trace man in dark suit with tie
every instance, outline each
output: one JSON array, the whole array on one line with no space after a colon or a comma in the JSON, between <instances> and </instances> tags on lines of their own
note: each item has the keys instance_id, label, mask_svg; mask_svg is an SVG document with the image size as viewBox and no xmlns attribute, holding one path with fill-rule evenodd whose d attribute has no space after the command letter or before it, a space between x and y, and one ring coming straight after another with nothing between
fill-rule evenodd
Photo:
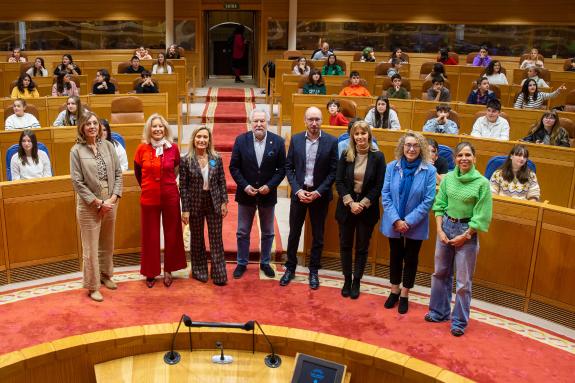
<instances>
[{"instance_id":1,"label":"man in dark suit with tie","mask_svg":"<svg viewBox=\"0 0 575 383\"><path fill-rule=\"evenodd\" d=\"M250 115L250 122L252 131L239 135L236 139L233 148L229 170L237 185L235 199L238 205L237 248L237 265L233 275L236 279L241 278L246 271L249 259L250 235L256 209L258 212L260 223L261 251L260 268L267 277L273 278L275 274L270 264L271 256L271 249L274 238L274 212L277 201L277 188L285 176L285 143L281 137L267 130L269 119L267 111L254 109Z\"/></svg>"},{"instance_id":2,"label":"man in dark suit with tie","mask_svg":"<svg viewBox=\"0 0 575 383\"><path fill-rule=\"evenodd\" d=\"M336 137L321 131L322 113L317 107L309 107L305 113L305 119L306 131L292 136L286 160L286 173L291 189L291 198L289 222L290 231L288 240L286 270L280 281L280 286L286 286L295 276L295 271L297 264L297 251L302 229L308 209L309 210L312 234L313 238L309 268L309 284L312 289L319 288L318 271L321 267L321 256L323 245L324 226L330 200L332 199L332 185L335 181L337 166L337 141Z\"/></svg>"}]
</instances>

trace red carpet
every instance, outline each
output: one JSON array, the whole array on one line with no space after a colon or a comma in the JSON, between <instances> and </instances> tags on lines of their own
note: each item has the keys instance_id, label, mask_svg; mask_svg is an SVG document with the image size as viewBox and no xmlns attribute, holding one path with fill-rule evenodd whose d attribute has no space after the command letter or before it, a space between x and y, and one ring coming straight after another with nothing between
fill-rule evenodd
<instances>
[{"instance_id":1,"label":"red carpet","mask_svg":"<svg viewBox=\"0 0 575 383\"><path fill-rule=\"evenodd\" d=\"M363 293L357 301L341 298L339 288L327 287L339 282L331 278L331 283L323 281L319 290L312 292L306 284L295 281L287 287L281 288L276 280L260 280L257 265L251 264L241 280L230 279L228 286L220 287L187 279L176 279L169 290L159 283L152 289L147 289L142 281L121 282L117 291L103 290L105 301L100 303L90 301L83 290L64 291L0 305L0 317L3 323L0 329L0 348L3 353L68 336L106 329L136 325L170 322L177 322L182 313L187 313L192 319L201 321L243 322L253 319L266 324L287 326L328 333L362 341L408 354L448 369L480 382L573 382L574 354L540 342L538 329L529 326L532 337L523 336L504 328L472 319L466 335L458 339L449 335L449 323L431 324L423 320L427 306L411 303L408 315L399 315L396 310L383 309L384 296ZM233 269L231 264L227 269L230 276ZM563 340L556 336L557 343ZM26 292L27 297L35 294ZM124 279L132 278L125 274Z\"/></svg>"}]
</instances>

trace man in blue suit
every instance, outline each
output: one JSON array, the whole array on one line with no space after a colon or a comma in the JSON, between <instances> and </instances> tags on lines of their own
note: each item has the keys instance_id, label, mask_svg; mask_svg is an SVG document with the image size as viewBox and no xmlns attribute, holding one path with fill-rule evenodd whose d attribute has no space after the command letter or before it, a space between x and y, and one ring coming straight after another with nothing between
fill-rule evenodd
<instances>
[{"instance_id":1,"label":"man in blue suit","mask_svg":"<svg viewBox=\"0 0 575 383\"><path fill-rule=\"evenodd\" d=\"M332 199L332 185L335 181L337 166L337 141L336 137L321 131L322 113L317 107L309 107L305 113L305 119L306 131L292 136L286 160L286 174L291 187L291 200L289 221L290 231L288 240L286 270L280 281L280 286L286 286L295 276L295 271L297 264L297 251L302 229L308 209L309 210L312 234L313 238L309 268L309 284L312 289L319 288L318 271L321 267L321 256L323 245L324 226L330 200Z\"/></svg>"},{"instance_id":2,"label":"man in blue suit","mask_svg":"<svg viewBox=\"0 0 575 383\"><path fill-rule=\"evenodd\" d=\"M246 271L249 259L250 235L256 209L258 212L260 223L261 251L260 268L267 277L273 278L275 274L269 263L271 259L271 249L274 238L274 212L277 201L277 188L285 176L285 143L281 137L267 130L269 119L267 111L254 109L250 115L250 122L252 131L239 135L234 143L229 170L237 185L235 199L238 205L237 248L237 265L233 275L236 279L241 278Z\"/></svg>"}]
</instances>

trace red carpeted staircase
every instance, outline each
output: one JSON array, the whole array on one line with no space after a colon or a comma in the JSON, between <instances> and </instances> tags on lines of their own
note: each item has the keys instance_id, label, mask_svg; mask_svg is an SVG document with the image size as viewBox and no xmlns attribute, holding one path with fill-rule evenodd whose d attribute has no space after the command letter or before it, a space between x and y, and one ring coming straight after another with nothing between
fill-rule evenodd
<instances>
[{"instance_id":1,"label":"red carpeted staircase","mask_svg":"<svg viewBox=\"0 0 575 383\"><path fill-rule=\"evenodd\" d=\"M211 128L215 148L222 156L226 177L226 182L230 200L228 216L224 220L223 232L224 248L227 256L234 261L237 251L236 235L237 225L237 205L234 200L234 194L236 190L236 185L229 172L229 167L232 150L236 137L249 129L248 120L249 113L255 106L255 97L253 89L233 88L210 88L206 97L206 105L202 114L202 122ZM255 260L259 260L259 229L255 221L252 229L250 247L250 255ZM276 222L276 230L275 245L272 249L278 256L283 251L278 227Z\"/></svg>"}]
</instances>

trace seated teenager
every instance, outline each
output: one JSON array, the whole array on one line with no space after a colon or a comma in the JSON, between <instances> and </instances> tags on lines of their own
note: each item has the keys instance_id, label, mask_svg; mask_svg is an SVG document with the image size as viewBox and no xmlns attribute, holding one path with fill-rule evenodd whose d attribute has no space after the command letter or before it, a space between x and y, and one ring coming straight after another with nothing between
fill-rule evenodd
<instances>
[{"instance_id":1,"label":"seated teenager","mask_svg":"<svg viewBox=\"0 0 575 383\"><path fill-rule=\"evenodd\" d=\"M432 138L428 138L427 141L429 146L430 154L430 160L431 164L437 169L436 176L436 185L439 185L444 175L448 173L449 169L448 161L444 158L439 155L439 146L436 140Z\"/></svg>"},{"instance_id":2,"label":"seated teenager","mask_svg":"<svg viewBox=\"0 0 575 383\"><path fill-rule=\"evenodd\" d=\"M406 88L402 87L402 78L400 74L396 74L391 77L392 82L392 86L387 89L387 98L408 99L409 97L409 93Z\"/></svg>"},{"instance_id":3,"label":"seated teenager","mask_svg":"<svg viewBox=\"0 0 575 383\"><path fill-rule=\"evenodd\" d=\"M101 119L100 122L102 126L102 135L101 139L110 141L114 146L117 155L119 160L122 171L128 170L128 163L126 150L124 148L119 142L113 139L112 135L112 131L108 121L105 119Z\"/></svg>"},{"instance_id":4,"label":"seated teenager","mask_svg":"<svg viewBox=\"0 0 575 383\"><path fill-rule=\"evenodd\" d=\"M159 91L156 85L153 81L152 78L151 73L147 71L143 71L141 74L142 81L137 85L136 89L136 93L159 93Z\"/></svg>"},{"instance_id":5,"label":"seated teenager","mask_svg":"<svg viewBox=\"0 0 575 383\"><path fill-rule=\"evenodd\" d=\"M571 58L570 61L570 65L566 70L566 71L575 72L575 58Z\"/></svg>"},{"instance_id":6,"label":"seated teenager","mask_svg":"<svg viewBox=\"0 0 575 383\"><path fill-rule=\"evenodd\" d=\"M467 104L475 104L486 105L490 101L497 98L496 97L495 93L489 89L490 85L488 79L485 77L481 77L476 81L477 89L471 91L469 95L467 100Z\"/></svg>"},{"instance_id":7,"label":"seated teenager","mask_svg":"<svg viewBox=\"0 0 575 383\"><path fill-rule=\"evenodd\" d=\"M360 60L362 62L375 62L376 60L374 50L372 47L367 47L363 49L362 54Z\"/></svg>"},{"instance_id":8,"label":"seated teenager","mask_svg":"<svg viewBox=\"0 0 575 383\"><path fill-rule=\"evenodd\" d=\"M337 60L336 55L331 54L327 58L326 63L322 68L322 75L344 75L344 71L342 70L341 66L336 64Z\"/></svg>"},{"instance_id":9,"label":"seated teenager","mask_svg":"<svg viewBox=\"0 0 575 383\"><path fill-rule=\"evenodd\" d=\"M81 69L73 62L73 57L69 54L64 54L62 58L62 62L55 69L53 73L56 77L60 72L66 72L70 74L77 75L81 75L82 73Z\"/></svg>"},{"instance_id":10,"label":"seated teenager","mask_svg":"<svg viewBox=\"0 0 575 383\"><path fill-rule=\"evenodd\" d=\"M8 63L22 63L27 61L25 57L21 56L21 49L19 48L14 48L12 53L10 57L8 59Z\"/></svg>"},{"instance_id":11,"label":"seated teenager","mask_svg":"<svg viewBox=\"0 0 575 383\"><path fill-rule=\"evenodd\" d=\"M472 66L482 67L486 67L490 64L491 60L492 59L488 56L488 52L487 47L483 46L481 46L479 52L473 60Z\"/></svg>"},{"instance_id":12,"label":"seated teenager","mask_svg":"<svg viewBox=\"0 0 575 383\"><path fill-rule=\"evenodd\" d=\"M458 65L458 63L454 58L449 56L449 50L445 48L441 48L439 51L437 61L443 64L444 65Z\"/></svg>"},{"instance_id":13,"label":"seated teenager","mask_svg":"<svg viewBox=\"0 0 575 383\"><path fill-rule=\"evenodd\" d=\"M292 70L293 74L304 76L302 75L309 75L310 71L310 67L307 65L307 61L305 57L300 57L297 63Z\"/></svg>"},{"instance_id":14,"label":"seated teenager","mask_svg":"<svg viewBox=\"0 0 575 383\"><path fill-rule=\"evenodd\" d=\"M52 87L52 91L51 92L52 96L79 96L79 91L74 81L71 80L71 75L65 71L61 71L58 75L55 82Z\"/></svg>"},{"instance_id":15,"label":"seated teenager","mask_svg":"<svg viewBox=\"0 0 575 383\"><path fill-rule=\"evenodd\" d=\"M540 76L541 72L540 68L534 67L536 66L532 66L527 68L527 78L523 79L520 85L523 85L527 80L531 79L535 81L536 81L538 88L548 88L549 86Z\"/></svg>"},{"instance_id":16,"label":"seated teenager","mask_svg":"<svg viewBox=\"0 0 575 383\"><path fill-rule=\"evenodd\" d=\"M66 104L66 108L59 113L55 121L53 122L52 126L76 126L81 116L84 111L80 98L77 96L72 96L67 98Z\"/></svg>"},{"instance_id":17,"label":"seated teenager","mask_svg":"<svg viewBox=\"0 0 575 383\"><path fill-rule=\"evenodd\" d=\"M326 95L326 87L320 71L315 68L313 70L312 68L308 77L308 82L304 85L303 90L303 94L307 94Z\"/></svg>"},{"instance_id":18,"label":"seated teenager","mask_svg":"<svg viewBox=\"0 0 575 383\"><path fill-rule=\"evenodd\" d=\"M430 119L424 124L423 129L424 132L442 133L449 134L458 134L459 130L457 124L452 120L448 119L451 109L451 107L447 104L440 104L436 106L436 117Z\"/></svg>"},{"instance_id":19,"label":"seated teenager","mask_svg":"<svg viewBox=\"0 0 575 383\"><path fill-rule=\"evenodd\" d=\"M370 109L366 115L364 120L373 128L379 129L383 129L400 130L401 128L399 120L397 114L390 106L387 97L379 96L376 101L375 107Z\"/></svg>"},{"instance_id":20,"label":"seated teenager","mask_svg":"<svg viewBox=\"0 0 575 383\"><path fill-rule=\"evenodd\" d=\"M539 122L534 125L531 129L528 136L524 137L522 141L530 142L538 144L551 145L556 146L569 147L570 145L568 132L560 126L558 114L553 110L544 113Z\"/></svg>"},{"instance_id":21,"label":"seated teenager","mask_svg":"<svg viewBox=\"0 0 575 383\"><path fill-rule=\"evenodd\" d=\"M427 100L430 101L447 102L451 101L450 91L444 85L444 81L442 77L434 77L432 80L432 85L427 91Z\"/></svg>"},{"instance_id":22,"label":"seated teenager","mask_svg":"<svg viewBox=\"0 0 575 383\"><path fill-rule=\"evenodd\" d=\"M172 68L167 62L163 53L158 53L157 60L155 64L153 65L152 74L172 74Z\"/></svg>"},{"instance_id":23,"label":"seated teenager","mask_svg":"<svg viewBox=\"0 0 575 383\"><path fill-rule=\"evenodd\" d=\"M472 129L471 136L477 137L498 139L501 140L509 140L509 131L510 129L508 121L504 118L500 116L501 108L501 103L496 99L489 101L486 106L486 115L478 118L475 122Z\"/></svg>"},{"instance_id":24,"label":"seated teenager","mask_svg":"<svg viewBox=\"0 0 575 383\"><path fill-rule=\"evenodd\" d=\"M494 60L489 63L486 69L484 76L488 79L489 83L495 85L508 85L508 81L505 74L501 71L502 67L500 61Z\"/></svg>"},{"instance_id":25,"label":"seated teenager","mask_svg":"<svg viewBox=\"0 0 575 383\"><path fill-rule=\"evenodd\" d=\"M352 71L350 74L350 84L342 89L339 94L341 96L354 96L371 97L370 92L364 86L360 85L360 74L356 71Z\"/></svg>"},{"instance_id":26,"label":"seated teenager","mask_svg":"<svg viewBox=\"0 0 575 383\"><path fill-rule=\"evenodd\" d=\"M321 49L315 51L311 58L313 60L323 60L327 58L334 53L330 52L329 45L327 42L323 42L322 45Z\"/></svg>"},{"instance_id":27,"label":"seated teenager","mask_svg":"<svg viewBox=\"0 0 575 383\"><path fill-rule=\"evenodd\" d=\"M137 56L133 56L130 61L131 65L126 68L124 72L126 74L141 74L145 69L144 67L140 65L140 60Z\"/></svg>"},{"instance_id":28,"label":"seated teenager","mask_svg":"<svg viewBox=\"0 0 575 383\"><path fill-rule=\"evenodd\" d=\"M92 92L94 94L115 94L116 90L115 86L110 80L110 76L109 72L105 69L101 69L96 72L96 81L93 85Z\"/></svg>"},{"instance_id":29,"label":"seated teenager","mask_svg":"<svg viewBox=\"0 0 575 383\"><path fill-rule=\"evenodd\" d=\"M388 69L387 74L388 77L392 78L394 75L399 74L400 69L402 64L401 63L400 59L395 58L391 60L391 67Z\"/></svg>"},{"instance_id":30,"label":"seated teenager","mask_svg":"<svg viewBox=\"0 0 575 383\"><path fill-rule=\"evenodd\" d=\"M48 75L48 71L45 67L44 59L40 57L37 57L34 62L34 65L25 72L30 75L32 77L47 77Z\"/></svg>"},{"instance_id":31,"label":"seated teenager","mask_svg":"<svg viewBox=\"0 0 575 383\"><path fill-rule=\"evenodd\" d=\"M432 79L435 77L440 77L444 79L445 81L448 77L445 72L445 68L443 64L441 63L435 63L432 70L424 79L424 81L427 81Z\"/></svg>"},{"instance_id":32,"label":"seated teenager","mask_svg":"<svg viewBox=\"0 0 575 383\"><path fill-rule=\"evenodd\" d=\"M522 145L515 145L511 150L503 165L493 173L490 179L490 187L492 195L504 196L524 200L540 201L540 189L535 172L531 171L527 164L529 156L528 148Z\"/></svg>"},{"instance_id":33,"label":"seated teenager","mask_svg":"<svg viewBox=\"0 0 575 383\"><path fill-rule=\"evenodd\" d=\"M408 62L403 59L402 54L403 53L401 48L397 47L392 52L390 58L388 62L391 63L391 61L395 58L399 59L401 64L407 64Z\"/></svg>"},{"instance_id":34,"label":"seated teenager","mask_svg":"<svg viewBox=\"0 0 575 383\"><path fill-rule=\"evenodd\" d=\"M168 59L180 59L180 53L177 45L175 44L171 44L168 49L165 56Z\"/></svg>"},{"instance_id":35,"label":"seated teenager","mask_svg":"<svg viewBox=\"0 0 575 383\"><path fill-rule=\"evenodd\" d=\"M522 62L520 66L520 69L525 69L532 66L542 68L544 67L544 63L539 58L539 54L538 49L534 48L532 48L530 52L530 53L529 57Z\"/></svg>"},{"instance_id":36,"label":"seated teenager","mask_svg":"<svg viewBox=\"0 0 575 383\"><path fill-rule=\"evenodd\" d=\"M16 99L13 103L13 114L7 117L5 123L5 130L14 130L36 128L40 128L40 125L36 117L32 114L25 112L27 105L26 101L23 99Z\"/></svg>"},{"instance_id":37,"label":"seated teenager","mask_svg":"<svg viewBox=\"0 0 575 383\"><path fill-rule=\"evenodd\" d=\"M537 85L536 81L532 79L529 79L523 83L522 90L518 95L515 101L514 106L515 109L542 109L544 102L549 99L553 98L559 95L562 90L567 90L564 83L553 92L549 93L545 92L540 92Z\"/></svg>"},{"instance_id":38,"label":"seated teenager","mask_svg":"<svg viewBox=\"0 0 575 383\"><path fill-rule=\"evenodd\" d=\"M330 116L329 119L329 125L334 126L348 126L349 122L343 115L340 110L340 104L338 100L331 99L327 104L327 109Z\"/></svg>"},{"instance_id":39,"label":"seated teenager","mask_svg":"<svg viewBox=\"0 0 575 383\"><path fill-rule=\"evenodd\" d=\"M17 85L12 89L11 96L12 99L21 98L21 99L32 98L39 98L40 96L35 84L30 75L26 73L22 73L19 77L17 81Z\"/></svg>"},{"instance_id":40,"label":"seated teenager","mask_svg":"<svg viewBox=\"0 0 575 383\"><path fill-rule=\"evenodd\" d=\"M19 141L18 152L13 155L10 162L10 165L12 180L29 179L48 177L52 177L51 164L48 155L43 151L38 149L37 139L34 133L30 130L26 129L21 133Z\"/></svg>"},{"instance_id":41,"label":"seated teenager","mask_svg":"<svg viewBox=\"0 0 575 383\"><path fill-rule=\"evenodd\" d=\"M141 46L136 50L135 55L136 56L141 60L151 60L152 58L147 49L144 48L146 47Z\"/></svg>"}]
</instances>

